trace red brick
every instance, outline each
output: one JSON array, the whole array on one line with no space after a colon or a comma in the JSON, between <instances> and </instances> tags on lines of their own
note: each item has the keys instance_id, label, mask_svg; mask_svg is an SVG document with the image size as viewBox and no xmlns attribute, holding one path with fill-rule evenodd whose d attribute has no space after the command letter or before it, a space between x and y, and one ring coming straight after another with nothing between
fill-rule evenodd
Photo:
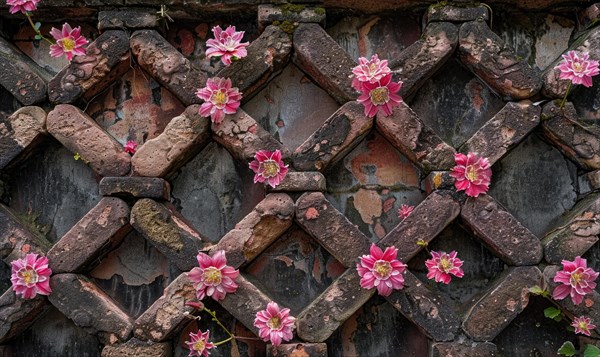
<instances>
[{"instance_id":1,"label":"red brick","mask_svg":"<svg viewBox=\"0 0 600 357\"><path fill-rule=\"evenodd\" d=\"M592 190L596 190L600 189L600 170L594 170L596 171L589 172L583 175L585 180L587 181L589 185Z\"/></svg>"},{"instance_id":2,"label":"red brick","mask_svg":"<svg viewBox=\"0 0 600 357\"><path fill-rule=\"evenodd\" d=\"M28 157L36 145L45 137L46 132L46 113L42 108L33 106L21 108L14 112L11 116L6 119L6 122L0 122L0 170L6 167L12 162L20 161Z\"/></svg>"},{"instance_id":3,"label":"red brick","mask_svg":"<svg viewBox=\"0 0 600 357\"><path fill-rule=\"evenodd\" d=\"M278 346L275 354L271 345L267 349L267 356L270 357L326 357L328 356L327 349L327 344L323 343L292 343L288 344L282 344Z\"/></svg>"},{"instance_id":4,"label":"red brick","mask_svg":"<svg viewBox=\"0 0 600 357\"><path fill-rule=\"evenodd\" d=\"M46 100L47 82L50 76L45 70L40 67L26 55L13 45L0 36L0 84L20 102L25 105L31 105L36 103L40 103Z\"/></svg>"},{"instance_id":5,"label":"red brick","mask_svg":"<svg viewBox=\"0 0 600 357\"><path fill-rule=\"evenodd\" d=\"M163 179L155 177L104 177L100 182L99 188L101 196L114 196L128 198L152 198L157 199L170 200L170 186L168 182Z\"/></svg>"},{"instance_id":6,"label":"red brick","mask_svg":"<svg viewBox=\"0 0 600 357\"><path fill-rule=\"evenodd\" d=\"M48 306L46 299L41 294L32 299L24 299L14 293L12 289L8 289L0 298L0 343L6 342L19 335L32 325L36 319L41 316Z\"/></svg>"},{"instance_id":7,"label":"red brick","mask_svg":"<svg viewBox=\"0 0 600 357\"><path fill-rule=\"evenodd\" d=\"M431 344L431 357L492 357L499 356L496 345L490 342L478 343L470 341L464 341L460 342L444 342Z\"/></svg>"},{"instance_id":8,"label":"red brick","mask_svg":"<svg viewBox=\"0 0 600 357\"><path fill-rule=\"evenodd\" d=\"M455 179L450 175L450 171L431 171L426 177L424 181L424 188L426 193L429 194L435 190L442 189L449 190L453 190L454 186Z\"/></svg>"},{"instance_id":9,"label":"red brick","mask_svg":"<svg viewBox=\"0 0 600 357\"><path fill-rule=\"evenodd\" d=\"M326 192L326 180L324 175L317 171L305 171L301 172L289 171L285 177L277 187L273 188L266 187L269 192L296 192L317 191Z\"/></svg>"},{"instance_id":10,"label":"red brick","mask_svg":"<svg viewBox=\"0 0 600 357\"><path fill-rule=\"evenodd\" d=\"M132 8L130 9L103 11L98 11L98 30L101 32L111 29L136 29L159 28L159 18L156 13L155 9L145 8Z\"/></svg>"},{"instance_id":11,"label":"red brick","mask_svg":"<svg viewBox=\"0 0 600 357\"><path fill-rule=\"evenodd\" d=\"M427 9L426 18L426 22L442 21L461 22L481 20L486 21L489 19L488 9L484 5L472 6L455 6L451 4L444 5L434 4Z\"/></svg>"},{"instance_id":12,"label":"red brick","mask_svg":"<svg viewBox=\"0 0 600 357\"><path fill-rule=\"evenodd\" d=\"M313 7L304 7L299 11L290 11L278 6L267 4L269 5L258 5L258 19L259 29L262 29L276 21L280 23L286 21L293 23L315 23L325 26L325 13L317 13Z\"/></svg>"},{"instance_id":13,"label":"red brick","mask_svg":"<svg viewBox=\"0 0 600 357\"><path fill-rule=\"evenodd\" d=\"M104 347L101 354L102 357L137 357L141 356L148 357L172 357L172 352L171 343L150 343L146 341L141 341L134 338L126 342L126 343L109 346Z\"/></svg>"}]
</instances>

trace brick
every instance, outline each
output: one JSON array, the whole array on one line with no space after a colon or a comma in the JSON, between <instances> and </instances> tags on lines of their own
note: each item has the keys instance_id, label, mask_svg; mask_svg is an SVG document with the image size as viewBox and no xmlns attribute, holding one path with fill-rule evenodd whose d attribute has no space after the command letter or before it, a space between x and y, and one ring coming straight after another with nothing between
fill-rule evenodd
<instances>
[{"instance_id":1,"label":"brick","mask_svg":"<svg viewBox=\"0 0 600 357\"><path fill-rule=\"evenodd\" d=\"M219 124L212 124L213 139L222 145L229 151L231 155L240 160L244 161L253 159L256 152L260 150L264 150L273 151L277 149L281 151L284 159L290 156L289 150L278 141L249 115L240 108L235 114L227 115L223 122Z\"/></svg>"},{"instance_id":2,"label":"brick","mask_svg":"<svg viewBox=\"0 0 600 357\"><path fill-rule=\"evenodd\" d=\"M13 45L2 37L0 40L0 84L20 102L24 105L30 105L46 101L47 81L51 78L49 74L26 55Z\"/></svg>"},{"instance_id":3,"label":"brick","mask_svg":"<svg viewBox=\"0 0 600 357\"><path fill-rule=\"evenodd\" d=\"M463 64L469 68L481 79L502 96L511 100L516 100L528 98L536 94L540 89L542 84L539 71L530 67L525 60L519 60L512 49L482 21L464 23L460 28L459 35L459 57Z\"/></svg>"},{"instance_id":4,"label":"brick","mask_svg":"<svg viewBox=\"0 0 600 357\"><path fill-rule=\"evenodd\" d=\"M210 139L210 120L200 116L198 112L200 106L196 105L188 106L182 114L172 119L167 125L164 131L157 137L147 141L140 147L132 158L132 169L135 174L140 176L157 177L166 177L172 174L184 165L207 145Z\"/></svg>"},{"instance_id":5,"label":"brick","mask_svg":"<svg viewBox=\"0 0 600 357\"><path fill-rule=\"evenodd\" d=\"M364 115L364 107L359 103L354 101L345 104L327 119L324 124L301 145L295 150L293 160L293 165L297 170L304 171L324 171L338 160L342 158L354 148L366 136L373 126L373 120Z\"/></svg>"},{"instance_id":6,"label":"brick","mask_svg":"<svg viewBox=\"0 0 600 357\"><path fill-rule=\"evenodd\" d=\"M469 337L476 341L491 341L520 313L524 310L529 301L529 295L528 288L539 284L542 277L540 270L536 267L516 267L510 268L501 275L486 292L468 311L463 321L463 329Z\"/></svg>"},{"instance_id":7,"label":"brick","mask_svg":"<svg viewBox=\"0 0 600 357\"><path fill-rule=\"evenodd\" d=\"M487 157L492 165L501 158L511 149L519 143L539 124L540 120L541 108L533 105L531 101L522 101L517 103L513 102L508 103L492 118L471 137L465 144L461 146L460 151L465 153L470 152L477 152L480 156Z\"/></svg>"},{"instance_id":8,"label":"brick","mask_svg":"<svg viewBox=\"0 0 600 357\"><path fill-rule=\"evenodd\" d=\"M170 200L170 186L168 182L162 178L152 177L105 177L100 181L99 190L101 196L112 196L128 198L152 198L157 199Z\"/></svg>"},{"instance_id":9,"label":"brick","mask_svg":"<svg viewBox=\"0 0 600 357\"><path fill-rule=\"evenodd\" d=\"M455 179L450 175L450 171L431 171L426 177L423 184L425 192L429 194L435 190L442 189L446 190L450 190L454 188Z\"/></svg>"},{"instance_id":10,"label":"brick","mask_svg":"<svg viewBox=\"0 0 600 357\"><path fill-rule=\"evenodd\" d=\"M196 256L203 247L203 239L172 206L168 208L164 205L149 199L141 199L136 202L131 211L131 225L139 232L156 248L178 267L181 271L187 271L198 265L197 264Z\"/></svg>"},{"instance_id":11,"label":"brick","mask_svg":"<svg viewBox=\"0 0 600 357\"><path fill-rule=\"evenodd\" d=\"M89 100L102 91L127 72L130 68L129 38L126 32L110 30L103 33L97 39L87 46L86 56L75 56L72 61L50 80L48 87L49 100L54 103L74 103L81 97Z\"/></svg>"},{"instance_id":12,"label":"brick","mask_svg":"<svg viewBox=\"0 0 600 357\"><path fill-rule=\"evenodd\" d=\"M53 292L48 297L51 303L62 313L87 332L93 334L97 334L102 343L106 343L126 340L132 332L133 322L131 318L117 306L111 298L87 278L81 275L66 273L51 276L51 285Z\"/></svg>"},{"instance_id":13,"label":"brick","mask_svg":"<svg viewBox=\"0 0 600 357\"><path fill-rule=\"evenodd\" d=\"M186 302L195 301L196 297L196 291L193 286L186 273L183 273L169 284L169 285L164 291L162 296L157 300L135 321L134 330L134 336L142 340L151 340L156 342L160 342L171 338L183 325L187 324L191 320L185 315L193 312L194 308L185 305Z\"/></svg>"},{"instance_id":14,"label":"brick","mask_svg":"<svg viewBox=\"0 0 600 357\"><path fill-rule=\"evenodd\" d=\"M237 61L219 71L216 77L226 78L230 78L234 86L238 88L243 94L243 98L250 98L255 94L272 78L282 70L289 61L291 53L292 43L288 35L278 27L274 26L268 26L257 39L252 42L247 48L248 55L241 61Z\"/></svg>"},{"instance_id":15,"label":"brick","mask_svg":"<svg viewBox=\"0 0 600 357\"><path fill-rule=\"evenodd\" d=\"M280 23L287 21L293 23L316 23L324 27L326 15L324 11L315 11L315 8L309 7L304 7L298 11L296 10L288 10L288 8L284 6L278 6L268 4L270 5L258 5L258 19L259 29L264 28L276 21Z\"/></svg>"},{"instance_id":16,"label":"brick","mask_svg":"<svg viewBox=\"0 0 600 357\"><path fill-rule=\"evenodd\" d=\"M17 296L12 289L8 289L0 298L0 343L6 342L19 335L27 329L48 307L46 300L41 294L32 299L24 299L20 296Z\"/></svg>"},{"instance_id":17,"label":"brick","mask_svg":"<svg viewBox=\"0 0 600 357\"><path fill-rule=\"evenodd\" d=\"M551 229L542 240L545 252L545 259L552 264L560 264L563 259L572 261L577 256L581 256L599 240L598 236L600 233L600 193L593 193L588 195L557 221L555 228Z\"/></svg>"},{"instance_id":18,"label":"brick","mask_svg":"<svg viewBox=\"0 0 600 357\"><path fill-rule=\"evenodd\" d=\"M243 265L253 260L291 226L294 215L294 202L288 195L280 193L274 193L268 195L245 217L230 231L224 236L219 241L210 251L214 251L224 249L227 253L228 265L238 268Z\"/></svg>"},{"instance_id":19,"label":"brick","mask_svg":"<svg viewBox=\"0 0 600 357\"><path fill-rule=\"evenodd\" d=\"M376 123L378 131L395 147L405 156L425 171L440 170L450 170L455 164L454 157L456 152L452 147L447 144L430 128L424 124L412 110L403 101L400 106L395 108L391 116L385 117L377 114Z\"/></svg>"},{"instance_id":20,"label":"brick","mask_svg":"<svg viewBox=\"0 0 600 357\"><path fill-rule=\"evenodd\" d=\"M595 170L600 169L600 129L593 126L584 126L578 122L578 116L572 103L568 102L562 109L553 101L548 103L543 107L542 114L542 126L545 137L564 153L568 157L580 166L586 170Z\"/></svg>"},{"instance_id":21,"label":"brick","mask_svg":"<svg viewBox=\"0 0 600 357\"><path fill-rule=\"evenodd\" d=\"M123 10L99 11L98 14L98 30L101 32L112 29L140 29L155 28L159 27L159 18L156 13L156 10L147 8L128 8Z\"/></svg>"},{"instance_id":22,"label":"brick","mask_svg":"<svg viewBox=\"0 0 600 357\"><path fill-rule=\"evenodd\" d=\"M399 93L405 97L414 93L435 73L442 67L454 52L458 43L458 27L453 24L446 22L429 24L425 29L420 39L402 51L399 57L392 60L390 64L396 73L394 76L395 81L400 80L404 83Z\"/></svg>"},{"instance_id":23,"label":"brick","mask_svg":"<svg viewBox=\"0 0 600 357\"><path fill-rule=\"evenodd\" d=\"M0 170L6 167L13 161L20 161L19 159L27 158L32 151L32 148L45 137L46 131L46 113L42 108L33 106L27 106L19 109L4 121L0 122Z\"/></svg>"},{"instance_id":24,"label":"brick","mask_svg":"<svg viewBox=\"0 0 600 357\"><path fill-rule=\"evenodd\" d=\"M151 357L172 357L172 352L171 343L153 343L145 341L141 341L134 338L124 343L110 346L109 344L103 348L101 355L103 357L136 357L140 356Z\"/></svg>"},{"instance_id":25,"label":"brick","mask_svg":"<svg viewBox=\"0 0 600 357\"><path fill-rule=\"evenodd\" d=\"M278 186L274 188L267 188L271 192L294 192L317 191L326 192L326 180L324 175L317 171L306 171L302 172L288 171L288 173Z\"/></svg>"},{"instance_id":26,"label":"brick","mask_svg":"<svg viewBox=\"0 0 600 357\"><path fill-rule=\"evenodd\" d=\"M347 270L336 280L317 298L298 315L296 322L297 329L296 333L303 340L314 343L319 342L323 342L329 338L339 327L342 324L375 294L376 289L367 290L360 287L360 278L354 267Z\"/></svg>"},{"instance_id":27,"label":"brick","mask_svg":"<svg viewBox=\"0 0 600 357\"><path fill-rule=\"evenodd\" d=\"M476 198L468 198L462 207L461 214L464 223L470 227L473 231L475 236L479 238L494 254L510 265L534 265L539 263L543 257L543 252L542 247L538 238L526 228L520 224L516 218L503 208L504 207L489 195L483 195Z\"/></svg>"},{"instance_id":28,"label":"brick","mask_svg":"<svg viewBox=\"0 0 600 357\"><path fill-rule=\"evenodd\" d=\"M430 353L431 357L492 357L499 356L497 348L495 344L489 342L479 343L469 341L457 342L441 342L432 344Z\"/></svg>"},{"instance_id":29,"label":"brick","mask_svg":"<svg viewBox=\"0 0 600 357\"><path fill-rule=\"evenodd\" d=\"M238 288L235 294L227 294L223 300L219 301L222 306L236 319L258 336L258 331L254 325L254 321L257 312L266 309L267 304L273 300L265 294L249 281L242 275L239 275L235 280L238 286Z\"/></svg>"},{"instance_id":30,"label":"brick","mask_svg":"<svg viewBox=\"0 0 600 357\"><path fill-rule=\"evenodd\" d=\"M600 306L600 294L594 290L593 292L584 296L583 304L575 305L569 296L562 300L556 300L554 301L570 314L566 316L582 316L590 317L592 321L600 321L600 309L597 308ZM543 274L546 290L552 293L558 285L553 280L557 272L563 269L563 266L551 265L545 267Z\"/></svg>"},{"instance_id":31,"label":"brick","mask_svg":"<svg viewBox=\"0 0 600 357\"><path fill-rule=\"evenodd\" d=\"M430 194L426 199L416 206L411 214L385 236L380 242L380 246L395 246L398 250L398 259L404 262L411 260L422 248L415 243L419 240L429 242L435 238L439 233L459 215L460 211L460 203L453 199L448 191L438 190Z\"/></svg>"},{"instance_id":32,"label":"brick","mask_svg":"<svg viewBox=\"0 0 600 357\"><path fill-rule=\"evenodd\" d=\"M122 146L111 136L105 131L90 117L78 108L74 106L66 104L59 104L48 114L47 121L47 128L49 132L69 150L73 153L78 153L86 163L89 163L90 167L101 176L125 176L130 170L130 158L129 154L125 153Z\"/></svg>"},{"instance_id":33,"label":"brick","mask_svg":"<svg viewBox=\"0 0 600 357\"><path fill-rule=\"evenodd\" d=\"M129 222L129 206L119 198L105 197L68 231L48 252L49 265L54 273L77 272L82 272L91 268L90 263L96 262L101 257L119 245L125 236L131 229Z\"/></svg>"},{"instance_id":34,"label":"brick","mask_svg":"<svg viewBox=\"0 0 600 357\"><path fill-rule=\"evenodd\" d=\"M427 23L443 21L458 22L474 21L479 20L487 21L489 17L488 9L484 5L472 6L454 6L450 4L444 5L442 6L434 4L428 8L426 15Z\"/></svg>"},{"instance_id":35,"label":"brick","mask_svg":"<svg viewBox=\"0 0 600 357\"><path fill-rule=\"evenodd\" d=\"M582 28L586 29L593 24L595 20L600 19L600 3L596 3L591 5L582 11L578 14L578 18Z\"/></svg>"},{"instance_id":36,"label":"brick","mask_svg":"<svg viewBox=\"0 0 600 357\"><path fill-rule=\"evenodd\" d=\"M327 200L321 192L304 193L296 202L296 221L302 228L314 238L341 263L346 267L352 267L356 264L358 257L369 252L370 242L366 236Z\"/></svg>"},{"instance_id":37,"label":"brick","mask_svg":"<svg viewBox=\"0 0 600 357\"><path fill-rule=\"evenodd\" d=\"M207 75L191 65L190 61L186 58L164 38L156 30L138 30L133 33L130 39L130 43L131 49L139 65L161 84L164 86L186 105L197 104L202 102L196 95L197 89L204 87L207 79Z\"/></svg>"},{"instance_id":38,"label":"brick","mask_svg":"<svg viewBox=\"0 0 600 357\"><path fill-rule=\"evenodd\" d=\"M590 187L591 190L596 190L600 189L600 170L594 170L596 171L589 172L583 175L583 177Z\"/></svg>"},{"instance_id":39,"label":"brick","mask_svg":"<svg viewBox=\"0 0 600 357\"><path fill-rule=\"evenodd\" d=\"M44 255L47 250L51 248L51 243L44 238L33 233L20 221L7 206L0 204L0 230L0 257L7 265L14 260L24 258L29 253L34 253Z\"/></svg>"},{"instance_id":40,"label":"brick","mask_svg":"<svg viewBox=\"0 0 600 357\"><path fill-rule=\"evenodd\" d=\"M326 343L293 343L289 344L282 344L277 347L276 353L272 352L272 348L267 348L267 357L273 357L277 356L286 357L326 357L328 356Z\"/></svg>"},{"instance_id":41,"label":"brick","mask_svg":"<svg viewBox=\"0 0 600 357\"><path fill-rule=\"evenodd\" d=\"M441 295L430 290L415 276L410 271L406 271L404 275L405 282L403 290L394 290L392 294L386 298L389 302L407 318L421 328L427 336L435 341L449 341L454 339L460 327L460 320L459 318Z\"/></svg>"},{"instance_id":42,"label":"brick","mask_svg":"<svg viewBox=\"0 0 600 357\"><path fill-rule=\"evenodd\" d=\"M315 82L332 96L338 103L342 104L354 100L359 96L351 86L351 81L349 77L352 73L352 69L357 64L338 43L327 34L324 29L317 24L304 23L299 25L294 32L293 38L294 52L292 60L297 65L312 78Z\"/></svg>"}]
</instances>

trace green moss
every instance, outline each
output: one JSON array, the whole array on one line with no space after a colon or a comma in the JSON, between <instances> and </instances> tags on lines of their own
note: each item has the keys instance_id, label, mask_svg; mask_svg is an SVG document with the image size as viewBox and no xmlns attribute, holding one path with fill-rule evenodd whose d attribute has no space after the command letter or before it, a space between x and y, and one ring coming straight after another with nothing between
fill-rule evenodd
<instances>
[{"instance_id":1,"label":"green moss","mask_svg":"<svg viewBox=\"0 0 600 357\"><path fill-rule=\"evenodd\" d=\"M280 6L281 11L282 9L282 14L285 16L290 14L291 13L299 13L303 10L304 10L306 6L305 5L289 4L285 4Z\"/></svg>"},{"instance_id":2,"label":"green moss","mask_svg":"<svg viewBox=\"0 0 600 357\"><path fill-rule=\"evenodd\" d=\"M316 7L314 10L314 12L318 15L325 15L326 11L323 7Z\"/></svg>"},{"instance_id":3,"label":"green moss","mask_svg":"<svg viewBox=\"0 0 600 357\"><path fill-rule=\"evenodd\" d=\"M33 212L32 213L26 214L14 213L19 222L28 228L28 230L34 233L39 233L42 237L46 237L51 228L51 225L46 225L42 224L37 221L41 214Z\"/></svg>"},{"instance_id":4,"label":"green moss","mask_svg":"<svg viewBox=\"0 0 600 357\"><path fill-rule=\"evenodd\" d=\"M276 25L277 26L283 30L285 32L291 36L298 25L290 21L286 20ZM275 22L272 23L275 25Z\"/></svg>"},{"instance_id":5,"label":"green moss","mask_svg":"<svg viewBox=\"0 0 600 357\"><path fill-rule=\"evenodd\" d=\"M170 248L178 252L183 249L183 244L176 224L169 219L170 214L165 208L149 199L142 199L135 204L132 210L131 214L135 221L134 226L137 226L143 233L146 238L159 244Z\"/></svg>"}]
</instances>

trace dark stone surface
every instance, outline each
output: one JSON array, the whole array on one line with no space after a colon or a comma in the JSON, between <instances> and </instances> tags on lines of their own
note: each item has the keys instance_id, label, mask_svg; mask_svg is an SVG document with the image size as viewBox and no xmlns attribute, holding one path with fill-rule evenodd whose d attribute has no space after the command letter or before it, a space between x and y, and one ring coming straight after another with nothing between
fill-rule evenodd
<instances>
[{"instance_id":1,"label":"dark stone surface","mask_svg":"<svg viewBox=\"0 0 600 357\"><path fill-rule=\"evenodd\" d=\"M159 18L156 13L155 9L145 8L130 8L123 10L118 10L98 11L98 30L101 32L111 29L130 29L151 28L155 28L159 27Z\"/></svg>"},{"instance_id":2,"label":"dark stone surface","mask_svg":"<svg viewBox=\"0 0 600 357\"><path fill-rule=\"evenodd\" d=\"M46 299L42 296L38 295L33 299L23 299L22 296L18 296L10 289L0 296L0 343L5 343L10 340L19 335L28 328L38 318L45 312L48 307Z\"/></svg>"},{"instance_id":3,"label":"dark stone surface","mask_svg":"<svg viewBox=\"0 0 600 357\"><path fill-rule=\"evenodd\" d=\"M473 21L480 20L487 21L489 17L488 9L484 5L462 7L464 6L455 6L451 4L440 6L432 5L427 9L426 18L428 23L431 22L445 21L458 22Z\"/></svg>"},{"instance_id":4,"label":"dark stone surface","mask_svg":"<svg viewBox=\"0 0 600 357\"><path fill-rule=\"evenodd\" d=\"M21 108L4 120L0 116L0 170L3 169L13 161L23 160L30 156L37 144L42 141L46 133L46 112L40 107L29 106Z\"/></svg>"},{"instance_id":5,"label":"dark stone surface","mask_svg":"<svg viewBox=\"0 0 600 357\"><path fill-rule=\"evenodd\" d=\"M112 196L128 198L134 197L137 198L153 198L157 199L170 200L170 186L168 182L161 178L153 177L104 177L100 182L99 188L101 196Z\"/></svg>"}]
</instances>

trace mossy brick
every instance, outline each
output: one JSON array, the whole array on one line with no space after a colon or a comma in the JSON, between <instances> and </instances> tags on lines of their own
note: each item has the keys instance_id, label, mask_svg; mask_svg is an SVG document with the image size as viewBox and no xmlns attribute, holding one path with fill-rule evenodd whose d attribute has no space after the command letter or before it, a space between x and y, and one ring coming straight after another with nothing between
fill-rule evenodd
<instances>
[{"instance_id":1,"label":"mossy brick","mask_svg":"<svg viewBox=\"0 0 600 357\"><path fill-rule=\"evenodd\" d=\"M279 185L274 188L267 187L268 192L294 192L317 191L326 192L326 178L321 172L315 171L303 171L299 172L293 171L289 171Z\"/></svg>"},{"instance_id":2,"label":"mossy brick","mask_svg":"<svg viewBox=\"0 0 600 357\"><path fill-rule=\"evenodd\" d=\"M316 23L325 26L325 11L318 10L313 7L308 7L304 5L289 5L291 4L278 5L266 4L258 6L258 20L259 28L264 28L269 25L275 23L280 23L286 21L294 23Z\"/></svg>"},{"instance_id":3,"label":"mossy brick","mask_svg":"<svg viewBox=\"0 0 600 357\"><path fill-rule=\"evenodd\" d=\"M47 250L51 248L51 243L43 237L33 233L7 206L0 204L0 231L0 257L7 265L14 260L23 258L29 253L44 255Z\"/></svg>"},{"instance_id":4,"label":"mossy brick","mask_svg":"<svg viewBox=\"0 0 600 357\"><path fill-rule=\"evenodd\" d=\"M456 22L477 21L487 21L489 18L489 12L487 7L483 5L460 6L456 6L450 3L444 5L438 4L430 5L425 16L427 23L443 21Z\"/></svg>"},{"instance_id":5,"label":"mossy brick","mask_svg":"<svg viewBox=\"0 0 600 357\"><path fill-rule=\"evenodd\" d=\"M17 110L5 120L0 123L0 170L8 166L13 166L17 161L22 161L30 156L34 149L46 136L46 113L42 108L34 106L27 106Z\"/></svg>"},{"instance_id":6,"label":"mossy brick","mask_svg":"<svg viewBox=\"0 0 600 357\"><path fill-rule=\"evenodd\" d=\"M171 343L153 343L133 338L123 344L108 345L103 348L101 355L101 357L137 357L141 356L148 357L172 357L172 348Z\"/></svg>"},{"instance_id":7,"label":"mossy brick","mask_svg":"<svg viewBox=\"0 0 600 357\"><path fill-rule=\"evenodd\" d=\"M113 29L142 29L155 28L159 27L159 17L157 14L155 9L145 8L135 8L131 8L115 10L101 11L98 12L98 30L101 32Z\"/></svg>"},{"instance_id":8,"label":"mossy brick","mask_svg":"<svg viewBox=\"0 0 600 357\"><path fill-rule=\"evenodd\" d=\"M24 299L20 296L17 296L12 289L8 289L0 298L0 343L4 343L21 334L34 323L37 318L42 315L49 305L46 300L41 294L32 299Z\"/></svg>"},{"instance_id":9,"label":"mossy brick","mask_svg":"<svg viewBox=\"0 0 600 357\"><path fill-rule=\"evenodd\" d=\"M100 181L99 190L101 196L113 196L127 198L149 198L160 199L170 201L170 187L169 182L161 178L153 177L105 177Z\"/></svg>"}]
</instances>

